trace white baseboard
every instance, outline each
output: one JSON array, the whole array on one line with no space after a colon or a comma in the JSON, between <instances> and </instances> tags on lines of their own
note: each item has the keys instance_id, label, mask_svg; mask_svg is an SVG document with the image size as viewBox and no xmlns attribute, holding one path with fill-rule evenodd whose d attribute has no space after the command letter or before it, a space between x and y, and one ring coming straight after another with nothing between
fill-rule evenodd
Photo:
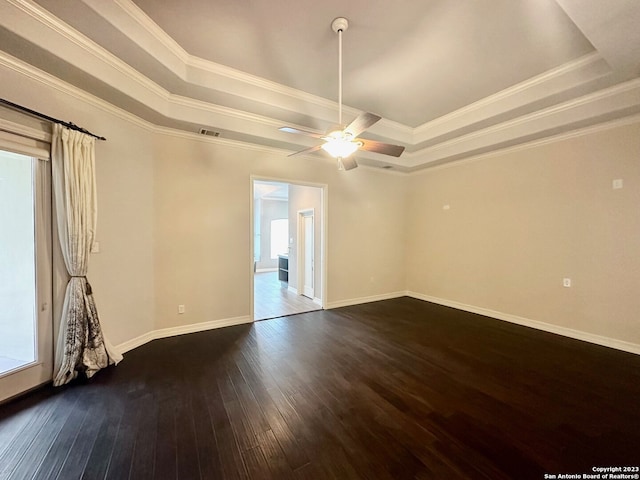
<instances>
[{"instance_id":1,"label":"white baseboard","mask_svg":"<svg viewBox=\"0 0 640 480\"><path fill-rule=\"evenodd\" d=\"M328 302L325 308L331 309L407 296L417 299L513 323L611 348L640 355L640 345L633 343L564 327L489 309L409 291L403 291L364 297ZM237 317L155 330L144 334L120 344L115 347L122 354L151 341L157 339L247 323L252 321L249 316ZM313 298L314 302L321 305L321 299Z\"/></svg>"},{"instance_id":2,"label":"white baseboard","mask_svg":"<svg viewBox=\"0 0 640 480\"><path fill-rule=\"evenodd\" d=\"M599 335L564 327L522 317L506 313L475 306L409 291L406 291L406 296L433 303L497 319L568 337L627 352L636 354L640 354L640 345L633 343Z\"/></svg>"},{"instance_id":3,"label":"white baseboard","mask_svg":"<svg viewBox=\"0 0 640 480\"><path fill-rule=\"evenodd\" d=\"M394 292L390 293L371 296L349 299L331 302L328 302L325 308L327 309L331 309L343 307L378 301L407 296L407 292L401 291L403 292Z\"/></svg>"},{"instance_id":4,"label":"white baseboard","mask_svg":"<svg viewBox=\"0 0 640 480\"><path fill-rule=\"evenodd\" d=\"M288 287L288 291L296 295L298 295L299 294L298 289L289 285ZM321 307L323 306L322 301L320 298L316 297L315 296L312 300L313 302Z\"/></svg>"},{"instance_id":5,"label":"white baseboard","mask_svg":"<svg viewBox=\"0 0 640 480\"><path fill-rule=\"evenodd\" d=\"M145 344L155 339L155 331L151 331L139 336L114 346L114 347L118 353L123 354L127 352Z\"/></svg>"},{"instance_id":6,"label":"white baseboard","mask_svg":"<svg viewBox=\"0 0 640 480\"><path fill-rule=\"evenodd\" d=\"M232 318L215 320L211 321L194 324L165 328L151 331L135 338L115 346L116 350L122 354L135 348L145 344L153 340L185 334L192 333L252 322L250 316L241 316Z\"/></svg>"}]
</instances>

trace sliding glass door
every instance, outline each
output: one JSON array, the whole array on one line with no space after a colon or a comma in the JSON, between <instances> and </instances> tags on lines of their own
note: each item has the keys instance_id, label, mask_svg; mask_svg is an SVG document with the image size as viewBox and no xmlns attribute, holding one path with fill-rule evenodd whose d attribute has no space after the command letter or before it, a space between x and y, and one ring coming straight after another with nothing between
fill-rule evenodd
<instances>
[{"instance_id":1,"label":"sliding glass door","mask_svg":"<svg viewBox=\"0 0 640 480\"><path fill-rule=\"evenodd\" d=\"M51 378L52 362L51 273L51 215L50 192L50 162L6 151L0 150L0 401L4 400L45 382Z\"/></svg>"}]
</instances>

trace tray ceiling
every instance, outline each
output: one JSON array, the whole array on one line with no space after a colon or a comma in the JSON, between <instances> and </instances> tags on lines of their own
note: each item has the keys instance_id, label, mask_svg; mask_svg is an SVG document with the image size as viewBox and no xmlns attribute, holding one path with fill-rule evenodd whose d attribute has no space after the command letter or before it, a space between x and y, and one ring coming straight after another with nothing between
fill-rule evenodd
<instances>
[{"instance_id":1,"label":"tray ceiling","mask_svg":"<svg viewBox=\"0 0 640 480\"><path fill-rule=\"evenodd\" d=\"M607 121L640 113L640 33L640 4L633 0L611 0L605 3L598 0L479 0L472 2L409 0L392 9L386 2L281 0L274 1L192 0L188 2L149 0L37 0L0 0L0 50L14 61L30 64L154 124L196 133L201 127L220 132L220 138L294 151L310 145L306 139L277 131L282 124L323 131L337 121L337 38L329 26L334 17L346 16L351 24L344 36L344 101L347 122L361 111L370 111L384 117L365 137L406 145L408 151L397 160L370 153L358 156L361 163L411 171L566 132Z\"/></svg>"}]
</instances>

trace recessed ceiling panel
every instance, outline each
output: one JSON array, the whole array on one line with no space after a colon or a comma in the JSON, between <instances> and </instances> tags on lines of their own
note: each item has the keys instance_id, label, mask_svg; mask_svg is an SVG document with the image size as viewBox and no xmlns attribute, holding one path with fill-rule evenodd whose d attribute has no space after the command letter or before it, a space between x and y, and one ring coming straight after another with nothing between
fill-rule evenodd
<instances>
[{"instance_id":1,"label":"recessed ceiling panel","mask_svg":"<svg viewBox=\"0 0 640 480\"><path fill-rule=\"evenodd\" d=\"M471 2L408 0L400 3L326 0L321 2L305 0L251 1L223 1L193 0L186 2L147 0L133 0L143 11L190 54L332 100L337 96L337 38L329 26L333 18L344 15L351 23L344 35L344 103L362 110L371 111L409 126L417 126L593 51L593 47L554 0L478 0Z\"/></svg>"}]
</instances>

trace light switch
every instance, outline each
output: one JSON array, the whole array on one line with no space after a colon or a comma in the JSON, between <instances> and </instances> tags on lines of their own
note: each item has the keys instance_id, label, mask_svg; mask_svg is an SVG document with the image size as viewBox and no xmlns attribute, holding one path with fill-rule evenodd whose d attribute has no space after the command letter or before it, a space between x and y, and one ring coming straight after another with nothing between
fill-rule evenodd
<instances>
[{"instance_id":1,"label":"light switch","mask_svg":"<svg viewBox=\"0 0 640 480\"><path fill-rule=\"evenodd\" d=\"M100 245L98 241L94 242L93 243L90 250L91 253L100 253Z\"/></svg>"},{"instance_id":2,"label":"light switch","mask_svg":"<svg viewBox=\"0 0 640 480\"><path fill-rule=\"evenodd\" d=\"M623 187L623 179L614 179L612 182L612 188L615 189L622 189Z\"/></svg>"}]
</instances>

